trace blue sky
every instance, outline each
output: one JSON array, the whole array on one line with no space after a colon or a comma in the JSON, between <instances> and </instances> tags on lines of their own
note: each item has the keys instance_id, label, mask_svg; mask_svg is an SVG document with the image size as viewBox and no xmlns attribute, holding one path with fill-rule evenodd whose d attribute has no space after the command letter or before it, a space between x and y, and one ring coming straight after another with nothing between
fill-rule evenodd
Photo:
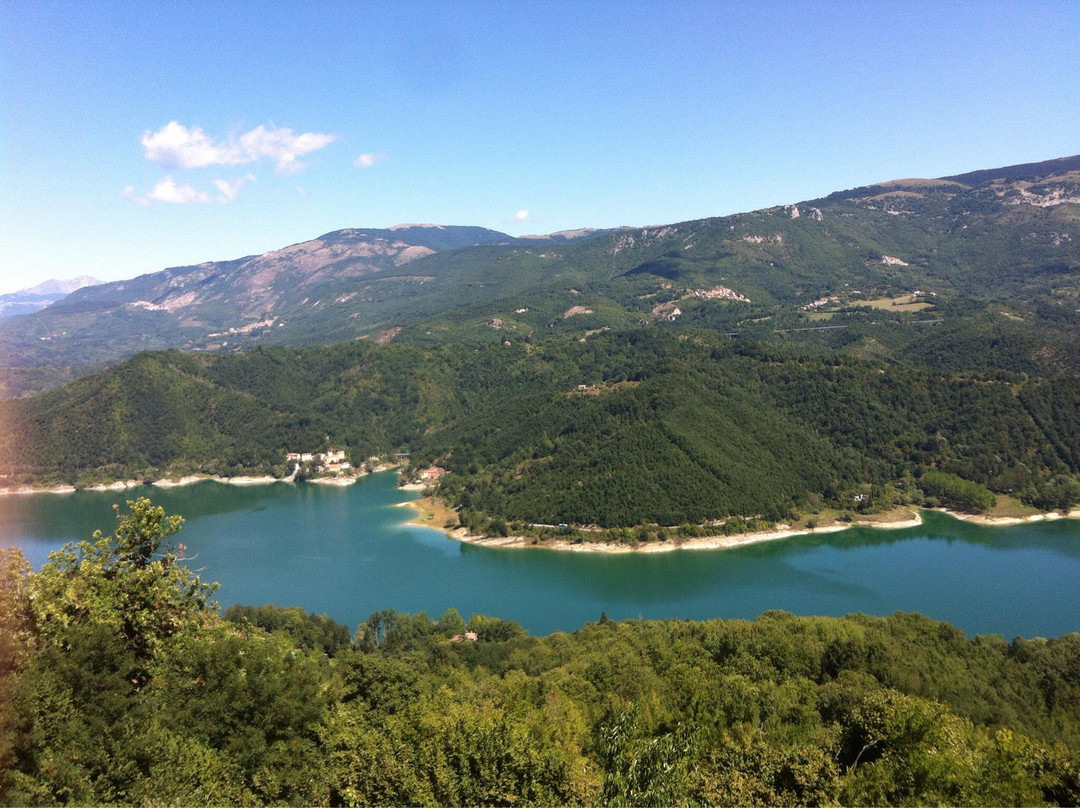
<instances>
[{"instance_id":1,"label":"blue sky","mask_svg":"<svg viewBox=\"0 0 1080 808\"><path fill-rule=\"evenodd\" d=\"M1080 2L585 2L197 2L79 2L75 0L0 0L0 293L52 278L89 274L111 281L178 265L257 254L343 227L384 227L405 221L480 225L517 235L573 228L668 223L794 202L889 178L940 175L1080 154Z\"/></svg>"}]
</instances>

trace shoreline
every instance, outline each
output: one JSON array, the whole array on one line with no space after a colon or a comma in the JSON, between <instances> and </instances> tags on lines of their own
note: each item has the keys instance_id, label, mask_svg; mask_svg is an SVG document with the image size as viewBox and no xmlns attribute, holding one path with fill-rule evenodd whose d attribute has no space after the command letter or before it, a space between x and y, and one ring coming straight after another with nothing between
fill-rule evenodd
<instances>
[{"instance_id":1,"label":"shoreline","mask_svg":"<svg viewBox=\"0 0 1080 808\"><path fill-rule=\"evenodd\" d=\"M208 475L188 475L180 478L165 478L148 482L133 479L97 484L80 488L70 485L61 485L49 487L20 486L13 488L9 487L0 489L0 496L48 494L67 494L82 491L97 492L118 492L140 487L151 486L167 489L182 487L201 482L208 481L231 485L242 486L261 485L282 482L289 483L293 482L292 478L275 478L271 476L239 476L230 478Z\"/></svg>"},{"instance_id":2,"label":"shoreline","mask_svg":"<svg viewBox=\"0 0 1080 808\"><path fill-rule=\"evenodd\" d=\"M669 552L679 550L720 550L801 536L840 532L853 527L865 527L885 530L918 527L923 523L921 510L933 510L963 521L986 527L1003 527L1066 519L1080 519L1080 508L1064 513L1053 511L1021 516L1000 516L964 513L943 508L914 510L908 505L899 509L908 511L910 518L887 521L870 519L848 523L836 523L810 528L780 524L766 530L739 534L696 537L632 545L620 542L596 542L556 539L543 541L527 536L490 537L471 533L464 527L450 528L430 523L437 514L457 514L432 498L423 496L397 505L413 509L415 515L406 524L441 531L451 539L483 547L548 549L565 552L590 552L608 554ZM227 477L194 474L176 478L164 478L147 483L136 480L117 481L107 484L101 483L81 489L71 485L61 485L45 488L26 486L0 488L0 495L69 494L82 490L96 492L118 492L148 485L168 489L209 481L241 487L279 483L295 484L294 476L276 478L268 475ZM346 476L315 478L306 481L314 484L341 487L351 486L364 476L397 468L400 464L386 464L369 471ZM429 487L421 482L396 486L402 491L423 492Z\"/></svg>"},{"instance_id":3,"label":"shoreline","mask_svg":"<svg viewBox=\"0 0 1080 808\"><path fill-rule=\"evenodd\" d=\"M967 514L950 511L946 509L934 509L960 520L983 526L1011 526L1063 519L1080 519L1080 508L1071 510L1065 514L1055 511L1032 514L1024 517L1000 516L988 516L984 514Z\"/></svg>"},{"instance_id":4,"label":"shoreline","mask_svg":"<svg viewBox=\"0 0 1080 808\"><path fill-rule=\"evenodd\" d=\"M781 524L766 530L732 535L719 535L641 543L635 546L619 542L594 542L556 539L543 541L526 536L491 537L471 533L464 527L450 528L433 524L438 513L452 512L444 505L426 496L398 504L413 509L416 515L406 524L441 531L450 539L484 547L519 549L545 549L563 552L587 552L609 554L671 552L678 550L721 550L786 539L798 536L837 533L856 527L890 530L913 528L923 524L921 510L934 510L958 519L988 527L1002 527L1067 518L1080 520L1080 509L1075 509L1066 514L1051 512L1022 517L998 517L956 512L945 509L912 509L905 506L912 518L890 521L872 520L836 523L814 528L799 528Z\"/></svg>"},{"instance_id":5,"label":"shoreline","mask_svg":"<svg viewBox=\"0 0 1080 808\"><path fill-rule=\"evenodd\" d=\"M227 485L244 486L267 485L277 483L295 484L294 475L278 478L268 475L241 475L233 477L223 477L218 475L193 474L180 477L163 478L149 482L131 479L97 484L81 488L71 485L60 485L48 487L37 487L29 485L0 488L0 497L5 496L48 494L70 494L78 491L103 492L118 492L145 486L151 486L167 489L182 487L197 483L209 481ZM305 481L315 484L343 487L351 485L370 474L380 473L398 468L399 464L378 465L373 471L364 471L345 476L311 478Z\"/></svg>"}]
</instances>

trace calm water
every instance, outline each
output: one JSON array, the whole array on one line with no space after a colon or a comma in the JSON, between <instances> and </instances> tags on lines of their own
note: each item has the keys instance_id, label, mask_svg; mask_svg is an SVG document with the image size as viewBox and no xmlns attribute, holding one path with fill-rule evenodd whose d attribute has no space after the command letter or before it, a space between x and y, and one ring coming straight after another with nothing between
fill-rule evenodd
<instances>
[{"instance_id":1,"label":"calm water","mask_svg":"<svg viewBox=\"0 0 1080 808\"><path fill-rule=\"evenodd\" d=\"M349 488L280 484L242 488L209 482L172 490L151 487L124 492L10 497L0 498L0 544L20 546L35 567L66 541L88 538L97 527L111 533L114 504L142 494L187 519L180 537L204 579L222 583L216 597L223 607L234 603L298 605L354 627L372 612L384 608L439 615L449 607L517 620L533 634L575 629L606 612L612 619L754 617L771 608L807 615L888 614L896 610L918 611L976 633L1051 637L1080 629L1080 522L1071 519L1007 528L980 528L931 512L920 528L891 531L861 529L767 543L734 550L610 556L537 550L496 550L458 543L435 531L405 525L413 510L394 506L413 497L395 488L395 473L374 475Z\"/></svg>"}]
</instances>

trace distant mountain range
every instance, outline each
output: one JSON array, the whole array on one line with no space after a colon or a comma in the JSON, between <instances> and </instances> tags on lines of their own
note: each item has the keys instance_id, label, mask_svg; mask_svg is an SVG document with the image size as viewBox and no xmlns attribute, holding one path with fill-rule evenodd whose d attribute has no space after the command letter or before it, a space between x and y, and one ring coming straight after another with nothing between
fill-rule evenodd
<instances>
[{"instance_id":1,"label":"distant mountain range","mask_svg":"<svg viewBox=\"0 0 1080 808\"><path fill-rule=\"evenodd\" d=\"M0 295L0 319L34 313L62 299L72 292L84 287L97 285L102 282L90 276L85 275L74 278L61 280L51 279L29 288L10 293Z\"/></svg>"},{"instance_id":2,"label":"distant mountain range","mask_svg":"<svg viewBox=\"0 0 1080 808\"><path fill-rule=\"evenodd\" d=\"M901 179L839 192L823 198L736 215L644 228L586 229L520 239L480 227L405 225L387 229L345 229L258 256L167 269L130 280L81 288L27 319L16 317L0 323L0 354L8 356L8 393L26 392L147 349L230 351L271 344L308 345L355 339L438 339L442 335L502 331L522 335L609 328L636 322L697 321L720 325L715 308L723 302L745 302L767 313L808 311L917 291L942 301L958 297L1028 305L1038 300L1073 306L1080 288L1080 156L933 179ZM27 369L66 368L65 375L26 384Z\"/></svg>"}]
</instances>

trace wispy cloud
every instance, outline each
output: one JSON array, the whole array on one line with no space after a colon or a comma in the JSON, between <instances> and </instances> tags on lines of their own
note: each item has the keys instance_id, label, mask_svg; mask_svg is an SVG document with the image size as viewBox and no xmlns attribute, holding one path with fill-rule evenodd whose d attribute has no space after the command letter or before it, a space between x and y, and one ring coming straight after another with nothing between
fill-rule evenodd
<instances>
[{"instance_id":1,"label":"wispy cloud","mask_svg":"<svg viewBox=\"0 0 1080 808\"><path fill-rule=\"evenodd\" d=\"M514 216L514 222L522 222L530 217L530 212L526 209L520 209Z\"/></svg>"},{"instance_id":2,"label":"wispy cloud","mask_svg":"<svg viewBox=\"0 0 1080 808\"><path fill-rule=\"evenodd\" d=\"M295 174L306 166L299 158L322 148L336 140L337 135L317 133L295 133L289 128L260 126L237 137L231 136L225 140L217 140L207 135L199 126L188 128L176 121L171 121L156 132L144 131L141 141L147 159L170 168L200 168L215 165L238 165L258 162L267 159L273 162L277 171L284 174Z\"/></svg>"},{"instance_id":3,"label":"wispy cloud","mask_svg":"<svg viewBox=\"0 0 1080 808\"><path fill-rule=\"evenodd\" d=\"M173 204L203 204L215 201L224 204L230 203L236 199L243 185L256 181L255 175L249 174L234 180L217 179L212 182L218 193L216 197L199 190L190 184L176 181L173 177L167 176L161 180L147 194L138 194L130 184L121 191L123 196L143 205L148 205L154 202L161 202Z\"/></svg>"},{"instance_id":4,"label":"wispy cloud","mask_svg":"<svg viewBox=\"0 0 1080 808\"><path fill-rule=\"evenodd\" d=\"M364 168L368 168L373 166L377 163L386 159L386 155L378 153L365 153L359 155L353 162L354 166Z\"/></svg>"},{"instance_id":5,"label":"wispy cloud","mask_svg":"<svg viewBox=\"0 0 1080 808\"><path fill-rule=\"evenodd\" d=\"M134 188L132 185L128 185L123 188L121 194L125 197L145 206L149 204L149 200L144 196L137 195Z\"/></svg>"},{"instance_id":6,"label":"wispy cloud","mask_svg":"<svg viewBox=\"0 0 1080 808\"><path fill-rule=\"evenodd\" d=\"M249 174L244 177L231 181L223 179L216 179L213 184L220 194L218 201L225 203L231 202L236 199L242 186L248 182L255 182L256 178L253 174Z\"/></svg>"},{"instance_id":7,"label":"wispy cloud","mask_svg":"<svg viewBox=\"0 0 1080 808\"><path fill-rule=\"evenodd\" d=\"M248 158L240 162L252 162L267 158L274 161L279 172L289 174L295 173L307 166L296 158L325 147L336 139L336 135L312 133L294 135L291 130L286 128L268 129L262 125L255 129L241 136L240 143L243 154Z\"/></svg>"}]
</instances>

